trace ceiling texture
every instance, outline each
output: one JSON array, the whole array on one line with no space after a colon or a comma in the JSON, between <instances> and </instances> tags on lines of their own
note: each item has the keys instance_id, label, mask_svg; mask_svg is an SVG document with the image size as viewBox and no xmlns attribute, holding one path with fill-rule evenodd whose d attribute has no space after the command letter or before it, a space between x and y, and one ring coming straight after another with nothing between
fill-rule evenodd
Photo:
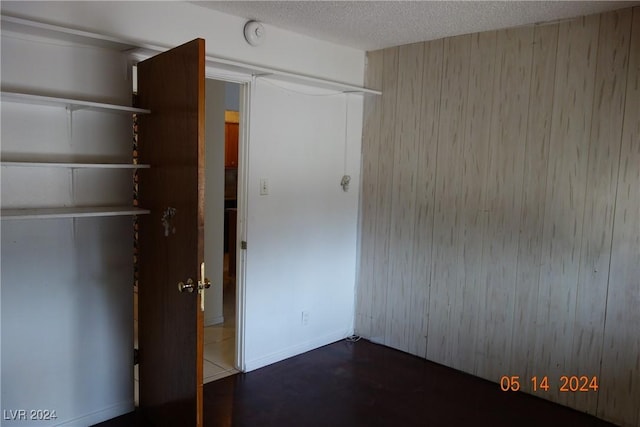
<instances>
[{"instance_id":1,"label":"ceiling texture","mask_svg":"<svg viewBox=\"0 0 640 427\"><path fill-rule=\"evenodd\" d=\"M315 38L358 49L368 51L457 35L525 25L550 23L586 15L638 5L638 1L424 1L194 1L193 3L228 14L260 21L266 24Z\"/></svg>"}]
</instances>

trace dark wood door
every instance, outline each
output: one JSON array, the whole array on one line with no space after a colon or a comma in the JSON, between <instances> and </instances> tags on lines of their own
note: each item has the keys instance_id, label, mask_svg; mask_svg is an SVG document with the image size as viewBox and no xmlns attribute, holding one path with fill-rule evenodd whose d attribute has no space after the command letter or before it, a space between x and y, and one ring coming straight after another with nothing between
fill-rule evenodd
<instances>
[{"instance_id":1,"label":"dark wood door","mask_svg":"<svg viewBox=\"0 0 640 427\"><path fill-rule=\"evenodd\" d=\"M225 168L238 168L238 150L239 128L239 124L237 123L225 122Z\"/></svg>"},{"instance_id":2,"label":"dark wood door","mask_svg":"<svg viewBox=\"0 0 640 427\"><path fill-rule=\"evenodd\" d=\"M138 128L140 162L150 164L150 169L139 170L140 205L151 210L151 214L139 217L139 399L141 411L151 424L161 426L202 426L203 344L203 316L197 284L200 279L200 267L204 260L204 116L205 111L204 40L198 39L138 64L138 86L137 105L151 110L151 114L140 116ZM192 292L179 292L178 282L186 283L191 278L196 289Z\"/></svg>"}]
</instances>

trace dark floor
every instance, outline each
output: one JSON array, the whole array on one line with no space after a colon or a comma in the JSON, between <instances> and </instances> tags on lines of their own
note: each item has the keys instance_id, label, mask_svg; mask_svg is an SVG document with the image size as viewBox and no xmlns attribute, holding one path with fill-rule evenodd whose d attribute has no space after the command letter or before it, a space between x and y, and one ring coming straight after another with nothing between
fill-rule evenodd
<instances>
[{"instance_id":1,"label":"dark floor","mask_svg":"<svg viewBox=\"0 0 640 427\"><path fill-rule=\"evenodd\" d=\"M356 343L338 342L246 374L239 374L204 385L204 425L220 427L229 426L332 426L510 426L580 426L585 427L614 425L525 393L502 392L498 385L392 349L361 340ZM100 424L101 427L119 427L142 426L135 413Z\"/></svg>"}]
</instances>

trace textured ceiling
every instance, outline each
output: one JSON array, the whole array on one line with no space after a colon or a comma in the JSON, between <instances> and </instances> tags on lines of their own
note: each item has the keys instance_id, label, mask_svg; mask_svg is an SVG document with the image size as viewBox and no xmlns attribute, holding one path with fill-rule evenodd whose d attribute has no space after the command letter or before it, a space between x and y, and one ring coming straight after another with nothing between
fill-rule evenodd
<instances>
[{"instance_id":1,"label":"textured ceiling","mask_svg":"<svg viewBox=\"0 0 640 427\"><path fill-rule=\"evenodd\" d=\"M362 50L371 50L463 34L530 24L561 20L636 5L640 2L604 1L193 1L198 5L248 19L255 19L272 26Z\"/></svg>"}]
</instances>

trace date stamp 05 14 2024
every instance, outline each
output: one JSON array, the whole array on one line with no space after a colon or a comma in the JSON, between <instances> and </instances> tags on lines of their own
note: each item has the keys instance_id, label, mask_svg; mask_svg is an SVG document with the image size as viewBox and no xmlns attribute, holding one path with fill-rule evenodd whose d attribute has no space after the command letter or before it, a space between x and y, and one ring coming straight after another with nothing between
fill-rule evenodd
<instances>
[{"instance_id":1,"label":"date stamp 05 14 2024","mask_svg":"<svg viewBox=\"0 0 640 427\"><path fill-rule=\"evenodd\" d=\"M58 418L56 410L32 409L3 409L2 414L2 419L6 421L25 421L29 420L34 421L48 421L55 420Z\"/></svg>"},{"instance_id":2,"label":"date stamp 05 14 2024","mask_svg":"<svg viewBox=\"0 0 640 427\"><path fill-rule=\"evenodd\" d=\"M561 375L557 383L553 384L547 376L534 376L529 378L530 391L535 392L546 392L555 386L559 387L559 392L595 392L599 389L597 376L583 376L571 375L573 376ZM2 411L3 420L42 420L54 420L58 418L55 410L29 409L6 409ZM522 390L521 380L520 376L515 375L509 376L505 375L500 378L500 387L503 392L512 391L516 392Z\"/></svg>"},{"instance_id":3,"label":"date stamp 05 14 2024","mask_svg":"<svg viewBox=\"0 0 640 427\"><path fill-rule=\"evenodd\" d=\"M597 392L598 388L598 376L561 375L556 383L551 382L548 376L534 376L529 378L528 384L531 392L547 392L554 387L558 387L559 392ZM509 376L503 375L500 380L500 387L502 391L518 391L522 389L520 376Z\"/></svg>"}]
</instances>

